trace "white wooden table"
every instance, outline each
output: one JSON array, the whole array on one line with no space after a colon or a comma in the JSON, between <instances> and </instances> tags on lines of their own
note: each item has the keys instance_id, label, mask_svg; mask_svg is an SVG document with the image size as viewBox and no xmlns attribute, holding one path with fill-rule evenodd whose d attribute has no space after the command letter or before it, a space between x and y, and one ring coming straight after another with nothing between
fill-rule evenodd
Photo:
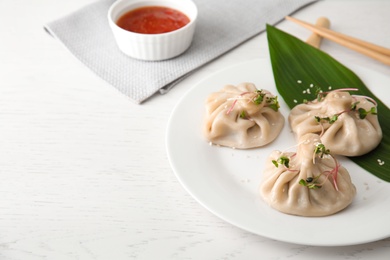
<instances>
[{"instance_id":1,"label":"white wooden table","mask_svg":"<svg viewBox=\"0 0 390 260\"><path fill-rule=\"evenodd\" d=\"M239 259L384 259L390 255L390 238L367 244L343 247L313 247L278 242L243 231L219 219L196 202L181 186L173 174L166 155L165 140L167 122L176 103L193 85L210 74L231 65L253 59L269 58L266 34L261 34L195 72L166 95L154 97L142 105L137 105L89 71L55 40L44 32L43 25L83 6L93 0L52 1L48 0L0 0L0 259ZM297 18L314 22L320 15L329 17L335 30L390 47L390 1L321 1L294 14ZM390 67L325 40L321 48L342 62L352 62L389 75ZM311 35L308 31L290 22L283 21L277 26L303 39Z\"/></svg>"}]
</instances>

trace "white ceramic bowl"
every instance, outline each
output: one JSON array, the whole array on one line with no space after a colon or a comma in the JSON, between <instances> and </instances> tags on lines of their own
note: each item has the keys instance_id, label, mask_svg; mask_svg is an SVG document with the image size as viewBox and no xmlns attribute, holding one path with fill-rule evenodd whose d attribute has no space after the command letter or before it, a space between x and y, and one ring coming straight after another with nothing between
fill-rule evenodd
<instances>
[{"instance_id":1,"label":"white ceramic bowl","mask_svg":"<svg viewBox=\"0 0 390 260\"><path fill-rule=\"evenodd\" d=\"M119 49L124 53L131 57L142 60L155 61L169 59L178 56L188 49L191 44L194 34L197 16L197 6L190 0L118 0L109 8L108 15L108 20ZM187 15L190 20L188 24L181 28L171 32L156 34L146 34L130 32L119 27L116 23L119 18L124 14L134 9L145 6L163 6L175 9Z\"/></svg>"}]
</instances>

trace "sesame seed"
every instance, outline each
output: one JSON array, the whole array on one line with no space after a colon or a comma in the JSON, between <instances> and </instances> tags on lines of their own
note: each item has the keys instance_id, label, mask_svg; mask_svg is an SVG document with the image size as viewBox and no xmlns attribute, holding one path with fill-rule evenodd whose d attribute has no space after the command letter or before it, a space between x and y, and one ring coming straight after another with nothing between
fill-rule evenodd
<instances>
[{"instance_id":1,"label":"sesame seed","mask_svg":"<svg viewBox=\"0 0 390 260\"><path fill-rule=\"evenodd\" d=\"M330 90L333 88L330 86L327 88Z\"/></svg>"},{"instance_id":2,"label":"sesame seed","mask_svg":"<svg viewBox=\"0 0 390 260\"><path fill-rule=\"evenodd\" d=\"M297 80L297 83L300 84L303 82L301 80Z\"/></svg>"},{"instance_id":3,"label":"sesame seed","mask_svg":"<svg viewBox=\"0 0 390 260\"><path fill-rule=\"evenodd\" d=\"M293 101L294 103L298 103L298 102L295 98Z\"/></svg>"},{"instance_id":4,"label":"sesame seed","mask_svg":"<svg viewBox=\"0 0 390 260\"><path fill-rule=\"evenodd\" d=\"M310 88L314 87L314 84L310 84Z\"/></svg>"},{"instance_id":5,"label":"sesame seed","mask_svg":"<svg viewBox=\"0 0 390 260\"><path fill-rule=\"evenodd\" d=\"M301 93L306 94L306 90L305 90Z\"/></svg>"},{"instance_id":6,"label":"sesame seed","mask_svg":"<svg viewBox=\"0 0 390 260\"><path fill-rule=\"evenodd\" d=\"M385 164L385 162L379 159L377 159L378 164L381 166Z\"/></svg>"}]
</instances>

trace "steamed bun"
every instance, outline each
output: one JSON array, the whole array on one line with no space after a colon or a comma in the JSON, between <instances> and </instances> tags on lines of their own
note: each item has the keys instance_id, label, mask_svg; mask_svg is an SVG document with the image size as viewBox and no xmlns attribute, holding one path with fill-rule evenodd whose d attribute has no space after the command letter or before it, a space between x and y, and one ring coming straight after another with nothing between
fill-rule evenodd
<instances>
[{"instance_id":1,"label":"steamed bun","mask_svg":"<svg viewBox=\"0 0 390 260\"><path fill-rule=\"evenodd\" d=\"M376 105L364 97L358 96L351 96L348 92L332 91L320 100L315 100L305 104L299 104L292 109L288 118L289 123L293 131L298 138L308 133L313 133L321 135L321 140L325 146L335 154L349 156L357 156L365 154L376 148L382 138L382 131L376 113ZM367 113L364 118L360 115Z\"/></svg>"},{"instance_id":2,"label":"steamed bun","mask_svg":"<svg viewBox=\"0 0 390 260\"><path fill-rule=\"evenodd\" d=\"M273 208L284 213L302 216L325 216L330 215L342 210L351 204L356 193L356 189L347 170L339 164L337 160L331 155L329 150L322 144L318 135L314 134L305 134L300 138L297 153L276 151L272 152L267 160L260 187L260 193L263 199Z\"/></svg>"},{"instance_id":3,"label":"steamed bun","mask_svg":"<svg viewBox=\"0 0 390 260\"><path fill-rule=\"evenodd\" d=\"M206 115L204 120L203 129L204 135L208 141L218 145L241 149L245 149L263 146L273 141L279 135L284 125L285 120L279 109L277 98L268 91L264 90L258 90L254 84L250 83L243 83L236 86L228 85L219 91L209 95L206 101Z\"/></svg>"}]
</instances>

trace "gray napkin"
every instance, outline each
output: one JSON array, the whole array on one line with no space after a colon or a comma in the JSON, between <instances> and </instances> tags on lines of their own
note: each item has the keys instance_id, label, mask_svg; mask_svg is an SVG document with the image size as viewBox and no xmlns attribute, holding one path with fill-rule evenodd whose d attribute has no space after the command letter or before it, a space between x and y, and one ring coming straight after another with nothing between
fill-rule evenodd
<instances>
[{"instance_id":1,"label":"gray napkin","mask_svg":"<svg viewBox=\"0 0 390 260\"><path fill-rule=\"evenodd\" d=\"M266 23L275 24L281 20L287 15L316 0L246 0L238 1L216 0L193 0L198 8L198 19L193 42L189 49L182 55L169 60L155 62L135 60L123 54L118 48L108 24L107 15L109 7L115 0L100 0L82 8L67 16L47 24L44 27L51 35L63 43L68 50L91 70L100 77L136 102L141 103L157 92L165 93L191 72L235 47L264 30Z\"/></svg>"}]
</instances>

